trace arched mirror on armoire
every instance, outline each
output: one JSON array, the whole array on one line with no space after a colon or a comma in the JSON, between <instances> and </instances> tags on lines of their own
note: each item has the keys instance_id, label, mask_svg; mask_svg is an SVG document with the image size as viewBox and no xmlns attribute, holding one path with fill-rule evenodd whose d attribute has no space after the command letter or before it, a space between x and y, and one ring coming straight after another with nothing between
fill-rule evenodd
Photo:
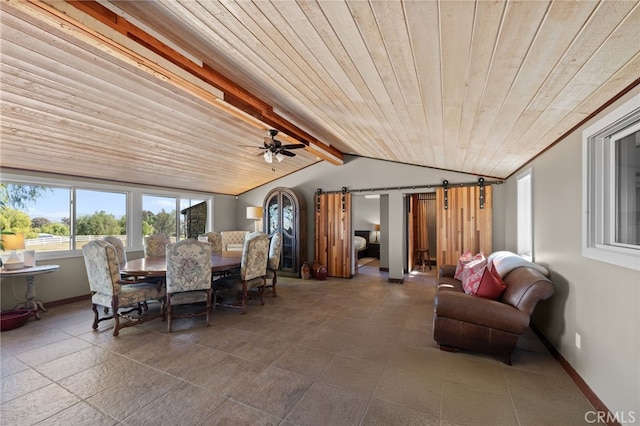
<instances>
[{"instance_id":1,"label":"arched mirror on armoire","mask_svg":"<svg viewBox=\"0 0 640 426\"><path fill-rule=\"evenodd\" d=\"M264 221L265 231L270 237L277 232L282 232L282 242L280 265L280 271L283 275L298 276L303 262L307 261L306 256L307 247L306 232L306 204L304 198L291 188L277 187L270 191L265 198L264 205Z\"/></svg>"}]
</instances>

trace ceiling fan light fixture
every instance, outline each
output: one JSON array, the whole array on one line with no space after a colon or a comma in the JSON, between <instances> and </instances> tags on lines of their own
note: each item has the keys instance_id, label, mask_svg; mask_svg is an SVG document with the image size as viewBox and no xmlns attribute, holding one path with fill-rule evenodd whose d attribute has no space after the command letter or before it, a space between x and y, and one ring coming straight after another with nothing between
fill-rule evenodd
<instances>
[{"instance_id":1,"label":"ceiling fan light fixture","mask_svg":"<svg viewBox=\"0 0 640 426\"><path fill-rule=\"evenodd\" d=\"M267 150L264 154L264 158L265 162L270 163L272 163L273 159L273 155L271 151Z\"/></svg>"},{"instance_id":2,"label":"ceiling fan light fixture","mask_svg":"<svg viewBox=\"0 0 640 426\"><path fill-rule=\"evenodd\" d=\"M276 155L276 158L278 162L280 162L284 159L284 155L282 153L278 152Z\"/></svg>"}]
</instances>

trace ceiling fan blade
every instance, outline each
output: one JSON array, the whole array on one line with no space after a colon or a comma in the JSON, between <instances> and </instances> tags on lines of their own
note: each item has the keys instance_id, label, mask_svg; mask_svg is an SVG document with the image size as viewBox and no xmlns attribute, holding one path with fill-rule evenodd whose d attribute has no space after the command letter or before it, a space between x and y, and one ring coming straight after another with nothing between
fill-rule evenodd
<instances>
[{"instance_id":1,"label":"ceiling fan blade","mask_svg":"<svg viewBox=\"0 0 640 426\"><path fill-rule=\"evenodd\" d=\"M282 148L287 149L295 149L304 148L307 146L304 144L290 144L286 145L283 145Z\"/></svg>"},{"instance_id":2,"label":"ceiling fan blade","mask_svg":"<svg viewBox=\"0 0 640 426\"><path fill-rule=\"evenodd\" d=\"M286 156L292 157L296 156L296 154L292 152L284 150L281 150L280 153Z\"/></svg>"}]
</instances>

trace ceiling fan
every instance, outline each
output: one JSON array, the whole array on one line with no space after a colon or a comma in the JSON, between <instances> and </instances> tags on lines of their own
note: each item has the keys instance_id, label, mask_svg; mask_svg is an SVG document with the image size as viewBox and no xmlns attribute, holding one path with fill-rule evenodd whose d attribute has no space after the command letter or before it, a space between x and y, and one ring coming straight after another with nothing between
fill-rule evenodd
<instances>
[{"instance_id":1,"label":"ceiling fan","mask_svg":"<svg viewBox=\"0 0 640 426\"><path fill-rule=\"evenodd\" d=\"M263 155L266 162L271 164L274 156L280 163L284 158L285 156L294 157L296 154L288 150L303 148L307 146L301 143L299 144L284 144L275 138L279 131L271 128L269 131L269 137L265 137L264 142L264 146L260 147L259 148L265 151L258 155Z\"/></svg>"}]
</instances>

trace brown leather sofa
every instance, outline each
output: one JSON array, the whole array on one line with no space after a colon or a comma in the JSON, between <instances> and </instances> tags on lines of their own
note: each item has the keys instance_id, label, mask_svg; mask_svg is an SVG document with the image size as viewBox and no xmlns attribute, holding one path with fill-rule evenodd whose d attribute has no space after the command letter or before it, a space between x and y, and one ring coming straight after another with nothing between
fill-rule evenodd
<instances>
[{"instance_id":1,"label":"brown leather sofa","mask_svg":"<svg viewBox=\"0 0 640 426\"><path fill-rule=\"evenodd\" d=\"M456 265L444 265L439 268L438 286L435 298L434 319L434 338L442 350L456 351L462 349L491 354L500 357L506 364L511 365L511 355L519 337L529 327L530 317L538 301L547 299L552 296L554 289L552 282L536 269L525 267L519 267L512 270L502 278L507 288L498 300L492 300L465 293L461 282L454 278Z\"/></svg>"}]
</instances>

